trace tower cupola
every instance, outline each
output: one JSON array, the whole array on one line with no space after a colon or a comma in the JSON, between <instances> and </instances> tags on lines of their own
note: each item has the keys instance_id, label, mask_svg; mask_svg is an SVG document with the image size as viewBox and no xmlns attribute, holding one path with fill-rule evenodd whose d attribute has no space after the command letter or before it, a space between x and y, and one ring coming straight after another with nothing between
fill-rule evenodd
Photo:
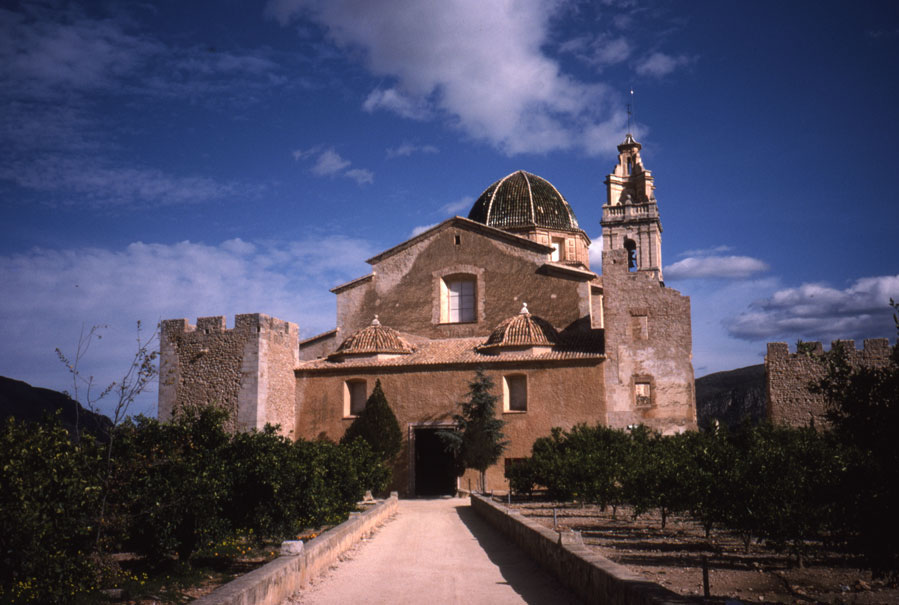
<instances>
[{"instance_id":1,"label":"tower cupola","mask_svg":"<svg viewBox=\"0 0 899 605\"><path fill-rule=\"evenodd\" d=\"M613 172L606 177L607 199L602 209L603 252L622 248L628 250L629 270L653 272L660 281L662 280L661 236L662 229L657 203L654 193L655 187L652 173L644 167L640 152L643 146L636 141L631 133L627 133L623 142L618 145L618 162Z\"/></svg>"}]
</instances>

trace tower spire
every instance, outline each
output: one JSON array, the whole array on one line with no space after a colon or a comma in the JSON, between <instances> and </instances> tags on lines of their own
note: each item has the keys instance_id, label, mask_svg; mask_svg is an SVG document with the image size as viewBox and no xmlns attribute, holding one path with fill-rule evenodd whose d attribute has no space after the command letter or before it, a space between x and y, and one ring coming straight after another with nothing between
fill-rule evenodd
<instances>
[{"instance_id":1,"label":"tower spire","mask_svg":"<svg viewBox=\"0 0 899 605\"><path fill-rule=\"evenodd\" d=\"M628 124L627 125L627 134L631 134L632 132L631 126L632 116L634 112L634 91L631 87L630 92L630 97L631 101L627 105Z\"/></svg>"}]
</instances>

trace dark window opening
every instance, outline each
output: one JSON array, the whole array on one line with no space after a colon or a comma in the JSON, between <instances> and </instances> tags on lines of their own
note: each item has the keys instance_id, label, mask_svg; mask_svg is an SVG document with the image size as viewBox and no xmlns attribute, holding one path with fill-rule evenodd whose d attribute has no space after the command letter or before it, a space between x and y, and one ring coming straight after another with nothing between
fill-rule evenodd
<instances>
[{"instance_id":1,"label":"dark window opening","mask_svg":"<svg viewBox=\"0 0 899 605\"><path fill-rule=\"evenodd\" d=\"M460 245L461 243L461 236L459 235L455 235L454 238L454 242L456 246Z\"/></svg>"}]
</instances>

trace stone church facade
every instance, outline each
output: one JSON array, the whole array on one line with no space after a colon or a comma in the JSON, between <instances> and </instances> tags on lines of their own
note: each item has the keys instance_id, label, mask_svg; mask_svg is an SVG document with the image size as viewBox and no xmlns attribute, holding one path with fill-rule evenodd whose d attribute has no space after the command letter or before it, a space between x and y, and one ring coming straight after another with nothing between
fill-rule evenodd
<instances>
[{"instance_id":1,"label":"stone church facade","mask_svg":"<svg viewBox=\"0 0 899 605\"><path fill-rule=\"evenodd\" d=\"M643 423L668 434L696 428L689 299L662 282L661 227L652 174L643 167L639 144L629 134L619 148L618 164L606 180L607 196L602 208L603 254L601 275L590 268L588 239L563 195L545 179L519 170L486 188L465 218L456 216L368 260L372 272L330 290L338 297L335 329L299 342L297 325L259 314L237 316L233 329L227 329L223 317L200 318L195 327L182 319L162 322L159 417L166 420L181 405L216 403L231 410L233 429L261 428L267 422L280 424L282 432L294 438L338 440L362 408L378 379L406 437L394 472L395 488L405 495L447 493L468 486L468 477L452 477L452 463L436 438L436 430L453 428L452 418L478 368L492 378L509 445L501 462L488 470L488 486L504 489L503 464L528 455L535 439L549 434L552 427L570 428L579 422L622 427Z\"/></svg>"}]
</instances>

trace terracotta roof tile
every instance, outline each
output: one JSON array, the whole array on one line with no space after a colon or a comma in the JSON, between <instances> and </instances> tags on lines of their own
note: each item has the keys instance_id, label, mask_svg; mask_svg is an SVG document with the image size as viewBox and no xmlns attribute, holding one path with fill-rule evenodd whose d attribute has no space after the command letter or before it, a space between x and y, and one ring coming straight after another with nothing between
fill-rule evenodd
<instances>
[{"instance_id":1,"label":"terracotta roof tile","mask_svg":"<svg viewBox=\"0 0 899 605\"><path fill-rule=\"evenodd\" d=\"M396 330L382 325L375 316L372 324L356 332L344 340L333 355L338 356L342 355L379 354L410 354L414 351L414 347L404 340Z\"/></svg>"},{"instance_id":2,"label":"terracotta roof tile","mask_svg":"<svg viewBox=\"0 0 899 605\"><path fill-rule=\"evenodd\" d=\"M536 353L505 353L493 355L478 352L477 348L484 342L482 337L439 339L421 342L414 352L400 357L385 359L346 357L342 359L322 359L305 362L298 367L298 371L311 373L342 368L377 368L452 365L458 364L475 366L513 361L553 361L604 360L601 331L592 331L599 334L560 335L560 342L548 352Z\"/></svg>"}]
</instances>

